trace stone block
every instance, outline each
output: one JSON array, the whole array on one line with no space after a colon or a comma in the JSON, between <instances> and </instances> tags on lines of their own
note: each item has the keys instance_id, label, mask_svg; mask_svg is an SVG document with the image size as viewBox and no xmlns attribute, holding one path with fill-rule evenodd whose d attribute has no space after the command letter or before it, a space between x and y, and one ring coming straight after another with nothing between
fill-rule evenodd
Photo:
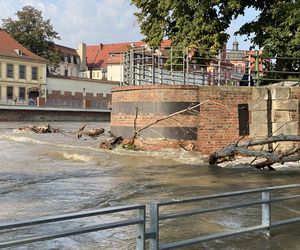
<instances>
[{"instance_id":1,"label":"stone block","mask_svg":"<svg viewBox=\"0 0 300 250\"><path fill-rule=\"evenodd\" d=\"M286 135L297 135L298 133L298 122L287 122L289 123L283 122L275 122L277 123L272 123L272 127L273 135L285 134Z\"/></svg>"},{"instance_id":2,"label":"stone block","mask_svg":"<svg viewBox=\"0 0 300 250\"><path fill-rule=\"evenodd\" d=\"M252 99L256 100L257 99L268 100L268 89L266 88L262 88L256 87L258 88L253 88L252 97Z\"/></svg>"},{"instance_id":3,"label":"stone block","mask_svg":"<svg viewBox=\"0 0 300 250\"><path fill-rule=\"evenodd\" d=\"M255 111L251 112L251 122L255 124L267 124L268 120L268 115L267 111Z\"/></svg>"},{"instance_id":4,"label":"stone block","mask_svg":"<svg viewBox=\"0 0 300 250\"><path fill-rule=\"evenodd\" d=\"M293 100L276 100L272 101L272 108L275 110L282 110L297 111L299 106L299 101L295 99L291 99Z\"/></svg>"},{"instance_id":5,"label":"stone block","mask_svg":"<svg viewBox=\"0 0 300 250\"><path fill-rule=\"evenodd\" d=\"M267 111L267 100L253 100L249 102L249 111Z\"/></svg>"},{"instance_id":6,"label":"stone block","mask_svg":"<svg viewBox=\"0 0 300 250\"><path fill-rule=\"evenodd\" d=\"M273 100L286 100L290 98L291 96L291 91L289 87L272 87L270 88L272 99Z\"/></svg>"},{"instance_id":7,"label":"stone block","mask_svg":"<svg viewBox=\"0 0 300 250\"><path fill-rule=\"evenodd\" d=\"M291 119L290 112L288 111L282 111L276 110L272 110L272 122L276 123L280 122L278 123L283 123L291 121Z\"/></svg>"},{"instance_id":8,"label":"stone block","mask_svg":"<svg viewBox=\"0 0 300 250\"><path fill-rule=\"evenodd\" d=\"M250 137L264 137L268 135L268 128L267 124L250 124Z\"/></svg>"}]
</instances>

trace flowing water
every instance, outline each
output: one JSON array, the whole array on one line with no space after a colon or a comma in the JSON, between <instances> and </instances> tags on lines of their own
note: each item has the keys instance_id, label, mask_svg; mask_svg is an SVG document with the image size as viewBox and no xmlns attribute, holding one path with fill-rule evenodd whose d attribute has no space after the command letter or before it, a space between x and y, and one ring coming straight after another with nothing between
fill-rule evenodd
<instances>
[{"instance_id":1,"label":"flowing water","mask_svg":"<svg viewBox=\"0 0 300 250\"><path fill-rule=\"evenodd\" d=\"M274 172L240 169L211 168L205 165L200 155L194 152L177 151L151 152L136 152L119 149L108 151L98 148L99 141L109 136L107 132L98 139L78 138L71 134L35 134L31 132L20 132L16 128L27 125L23 123L2 123L0 129L0 223L57 214L131 204L148 204L152 202L192 197L201 195L253 188L296 183L300 183L300 167L296 165L291 168L282 168ZM210 232L218 232L258 224L260 220L260 206L255 206L247 208L217 212L198 216L186 217L180 221L172 220L162 223L161 242L184 239ZM10 249L135 249L134 227L93 233L15 247ZM273 230L273 237L267 238L261 233L254 233L200 244L186 249L300 249L300 223ZM53 223L46 226L37 226L30 229L16 230L0 234L0 241L8 237L12 239L88 225L99 222L104 222L102 218L97 217L61 223ZM282 218L286 216L299 216L300 201L277 203L274 207L273 218ZM59 127L66 131L76 131L82 124L77 123L52 123L53 127ZM103 127L109 132L109 123L88 123L87 128ZM107 219L122 218L123 214L104 218ZM200 206L212 205L207 203Z\"/></svg>"}]
</instances>

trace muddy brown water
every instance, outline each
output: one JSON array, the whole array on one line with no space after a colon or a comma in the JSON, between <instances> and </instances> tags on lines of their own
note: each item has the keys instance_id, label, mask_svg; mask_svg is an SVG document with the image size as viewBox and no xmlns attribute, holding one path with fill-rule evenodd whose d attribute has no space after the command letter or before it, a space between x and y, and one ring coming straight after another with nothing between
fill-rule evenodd
<instances>
[{"instance_id":1,"label":"muddy brown water","mask_svg":"<svg viewBox=\"0 0 300 250\"><path fill-rule=\"evenodd\" d=\"M0 223L46 216L129 204L148 204L152 202L186 198L202 195L253 188L296 183L300 183L300 167L296 165L291 168L282 168L275 172L259 171L248 169L234 169L212 168L204 164L201 156L194 152L175 151L153 152L132 152L119 149L112 151L107 151L96 148L100 141L108 136L107 132L98 139L77 139L74 135L62 134L37 134L20 132L15 129L26 124L22 123L7 123L1 122L0 130ZM260 220L260 206L217 212L175 220L165 221L161 226L161 242L175 241L214 232L219 232L258 224ZM58 239L11 248L13 249L135 249L134 226ZM203 243L185 249L300 249L300 223L273 230L271 239L259 232ZM124 218L124 213L112 216L88 218L66 222L52 223L46 226L38 226L5 232L0 232L0 240L12 239L91 225L110 220ZM279 203L273 206L273 218L277 219L300 215L300 200ZM74 131L83 124L78 123L51 123L56 127L60 127L66 131ZM88 123L88 128L104 127L109 132L109 123ZM196 205L203 207L217 205L212 201ZM224 199L222 203L229 203L229 199ZM241 200L246 200L250 197L245 197Z\"/></svg>"}]
</instances>

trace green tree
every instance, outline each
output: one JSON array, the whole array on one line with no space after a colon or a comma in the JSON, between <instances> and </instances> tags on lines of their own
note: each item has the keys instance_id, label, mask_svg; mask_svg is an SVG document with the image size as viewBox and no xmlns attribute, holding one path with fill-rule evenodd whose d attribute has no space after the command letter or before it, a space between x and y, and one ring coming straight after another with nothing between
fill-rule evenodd
<instances>
[{"instance_id":1,"label":"green tree","mask_svg":"<svg viewBox=\"0 0 300 250\"><path fill-rule=\"evenodd\" d=\"M195 0L131 0L132 4L138 8L136 15L146 42L153 46L159 46L162 39L167 38L172 40L173 45L189 46L215 50L222 48L229 36L226 32L232 20L245 13L248 7L254 8L260 12L257 18L253 16L253 21L242 26L240 30L237 30L237 34L247 35L253 38L249 39L256 45L267 48L271 52L276 54L280 53L289 56L297 56L300 54L299 45L300 0Z\"/></svg>"},{"instance_id":2,"label":"green tree","mask_svg":"<svg viewBox=\"0 0 300 250\"><path fill-rule=\"evenodd\" d=\"M231 20L241 14L244 14L245 8L250 5L251 1L225 0L174 0L130 0L139 10L136 15L141 28L141 32L145 35L145 41L154 47L158 47L162 39L167 38L171 39L173 46L186 46L198 48L201 51L210 51L214 53L223 47L230 36L224 31L229 27Z\"/></svg>"},{"instance_id":3,"label":"green tree","mask_svg":"<svg viewBox=\"0 0 300 250\"><path fill-rule=\"evenodd\" d=\"M60 53L55 50L53 39L60 39L57 32L54 31L49 19L44 20L42 16L42 12L38 10L31 6L24 6L21 11L16 12L17 19L15 21L11 18L2 19L2 28L21 44L28 49L36 54L49 60L51 65L57 66L60 61L61 57Z\"/></svg>"},{"instance_id":4,"label":"green tree","mask_svg":"<svg viewBox=\"0 0 300 250\"><path fill-rule=\"evenodd\" d=\"M247 35L253 43L263 49L263 57L267 58L270 57L276 57L276 60L265 60L267 69L273 71L265 76L268 78L300 78L300 0L268 0L259 8L261 12L257 19L243 25L237 33L238 34ZM286 59L286 57L295 58L299 59ZM280 71L285 71L288 73L283 73Z\"/></svg>"}]
</instances>

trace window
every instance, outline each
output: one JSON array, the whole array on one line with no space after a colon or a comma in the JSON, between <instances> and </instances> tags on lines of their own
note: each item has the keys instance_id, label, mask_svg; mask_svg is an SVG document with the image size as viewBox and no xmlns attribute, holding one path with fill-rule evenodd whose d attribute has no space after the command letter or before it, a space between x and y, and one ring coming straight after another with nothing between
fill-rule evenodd
<instances>
[{"instance_id":1,"label":"window","mask_svg":"<svg viewBox=\"0 0 300 250\"><path fill-rule=\"evenodd\" d=\"M19 79L25 79L26 77L26 69L25 65L19 65Z\"/></svg>"},{"instance_id":2,"label":"window","mask_svg":"<svg viewBox=\"0 0 300 250\"><path fill-rule=\"evenodd\" d=\"M70 63L71 63L71 55L67 55L67 62Z\"/></svg>"},{"instance_id":3,"label":"window","mask_svg":"<svg viewBox=\"0 0 300 250\"><path fill-rule=\"evenodd\" d=\"M77 56L74 56L73 59L74 64L78 64L78 60Z\"/></svg>"},{"instance_id":4,"label":"window","mask_svg":"<svg viewBox=\"0 0 300 250\"><path fill-rule=\"evenodd\" d=\"M32 80L37 80L38 78L38 71L37 67L32 67Z\"/></svg>"},{"instance_id":5,"label":"window","mask_svg":"<svg viewBox=\"0 0 300 250\"><path fill-rule=\"evenodd\" d=\"M13 64L7 64L7 78L13 78Z\"/></svg>"},{"instance_id":6,"label":"window","mask_svg":"<svg viewBox=\"0 0 300 250\"><path fill-rule=\"evenodd\" d=\"M248 104L238 104L238 111L239 129L239 135L242 136L249 135L249 111Z\"/></svg>"},{"instance_id":7,"label":"window","mask_svg":"<svg viewBox=\"0 0 300 250\"><path fill-rule=\"evenodd\" d=\"M13 87L12 86L8 86L7 89L7 99L13 99Z\"/></svg>"},{"instance_id":8,"label":"window","mask_svg":"<svg viewBox=\"0 0 300 250\"><path fill-rule=\"evenodd\" d=\"M24 87L20 87L19 90L19 100L25 100L25 93L26 91Z\"/></svg>"}]
</instances>

